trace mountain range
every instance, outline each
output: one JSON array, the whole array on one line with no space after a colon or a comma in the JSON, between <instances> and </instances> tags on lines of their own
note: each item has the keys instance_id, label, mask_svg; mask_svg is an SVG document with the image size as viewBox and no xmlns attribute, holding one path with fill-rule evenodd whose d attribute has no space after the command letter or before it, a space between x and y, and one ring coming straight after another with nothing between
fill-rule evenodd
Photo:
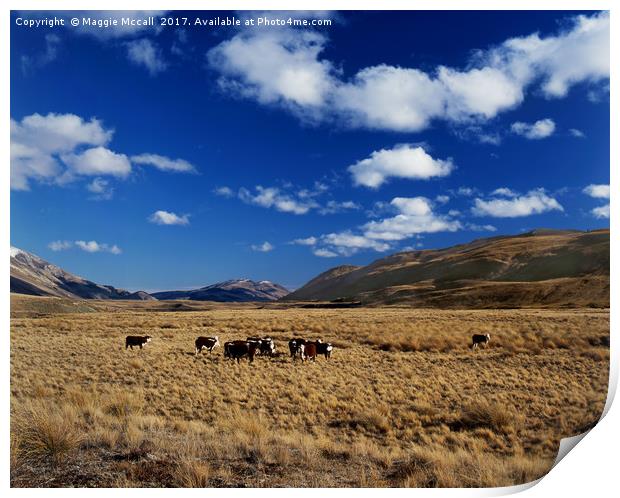
<instances>
[{"instance_id":1,"label":"mountain range","mask_svg":"<svg viewBox=\"0 0 620 498\"><path fill-rule=\"evenodd\" d=\"M194 290L182 291L170 291L156 292L151 295L160 300L176 300L180 299L191 300L225 302L238 302L257 301L264 302L277 300L287 295L290 292L285 288L269 281L261 281L257 282L249 279L237 279L218 283Z\"/></svg>"},{"instance_id":2,"label":"mountain range","mask_svg":"<svg viewBox=\"0 0 620 498\"><path fill-rule=\"evenodd\" d=\"M197 289L155 292L151 294L142 291L131 292L106 285L101 285L74 275L28 252L11 247L11 292L41 296L55 296L88 299L177 300L232 302L314 302L320 305L344 306L348 303L372 306L383 305L400 305L416 307L462 308L543 307L609 307L610 283L610 230L583 231L538 229L524 234L486 238L447 248L400 252L377 260L366 266L342 265L326 271L291 293L282 286L266 280L257 282L249 279L229 280Z\"/></svg>"},{"instance_id":3,"label":"mountain range","mask_svg":"<svg viewBox=\"0 0 620 498\"><path fill-rule=\"evenodd\" d=\"M150 294L143 291L131 292L111 286L98 284L75 275L26 251L11 246L10 289L13 293L41 296L51 296L81 299L170 300L189 300L227 302L274 301L286 295L289 291L280 285L267 281L256 282L248 279L230 280L194 290L157 292Z\"/></svg>"},{"instance_id":4,"label":"mountain range","mask_svg":"<svg viewBox=\"0 0 620 498\"><path fill-rule=\"evenodd\" d=\"M610 235L609 229L588 232L568 230L546 230L542 229L514 236L501 236L475 240L469 243L443 249L410 251L393 254L365 266L339 266L324 272L284 298L285 301L355 301L365 305L403 304L420 307L494 308L532 306L584 306L609 307Z\"/></svg>"}]
</instances>

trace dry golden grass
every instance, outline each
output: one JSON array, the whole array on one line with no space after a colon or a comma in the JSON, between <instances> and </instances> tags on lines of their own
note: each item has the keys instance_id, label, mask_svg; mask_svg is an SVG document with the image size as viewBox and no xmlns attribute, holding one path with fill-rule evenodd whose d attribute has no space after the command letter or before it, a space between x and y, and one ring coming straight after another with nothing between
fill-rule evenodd
<instances>
[{"instance_id":1,"label":"dry golden grass","mask_svg":"<svg viewBox=\"0 0 620 498\"><path fill-rule=\"evenodd\" d=\"M152 312L124 309L118 302L116 310L13 318L11 325L11 386L12 402L11 475L13 486L300 486L497 486L521 483L541 477L554 461L560 438L579 433L597 423L606 397L609 360L609 312L598 310L558 310L446 311L393 309L219 309L191 312ZM255 335L269 335L275 338L280 356L236 364L223 358L221 349L195 357L193 343L197 335L219 335L220 342ZM333 358L304 363L290 361L286 342L299 335L334 342ZM143 350L124 351L124 336L130 334L148 334L154 338ZM487 349L469 350L472 333L491 333L491 341Z\"/></svg>"}]
</instances>

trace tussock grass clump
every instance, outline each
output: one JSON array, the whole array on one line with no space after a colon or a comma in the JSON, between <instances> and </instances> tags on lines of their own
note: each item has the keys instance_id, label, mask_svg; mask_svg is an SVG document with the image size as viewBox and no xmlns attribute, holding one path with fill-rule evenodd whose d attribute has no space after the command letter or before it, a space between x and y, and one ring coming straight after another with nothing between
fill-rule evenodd
<instances>
[{"instance_id":1,"label":"tussock grass clump","mask_svg":"<svg viewBox=\"0 0 620 498\"><path fill-rule=\"evenodd\" d=\"M26 460L35 461L43 460L57 466L78 449L83 439L83 435L78 429L76 422L75 412L66 408L60 408L54 404L33 402L22 408L19 414L15 415L13 452L14 458L22 458Z\"/></svg>"},{"instance_id":2,"label":"tussock grass clump","mask_svg":"<svg viewBox=\"0 0 620 498\"><path fill-rule=\"evenodd\" d=\"M209 478L211 473L209 465L204 462L198 461L182 461L178 463L174 473L175 479L175 483L178 487L191 488L204 488L209 487Z\"/></svg>"},{"instance_id":3,"label":"tussock grass clump","mask_svg":"<svg viewBox=\"0 0 620 498\"><path fill-rule=\"evenodd\" d=\"M468 403L462 410L461 415L453 425L458 429L467 430L471 430L479 428L487 428L500 433L505 433L512 432L521 425L521 417L508 407L495 402L490 402L482 399L478 399Z\"/></svg>"}]
</instances>

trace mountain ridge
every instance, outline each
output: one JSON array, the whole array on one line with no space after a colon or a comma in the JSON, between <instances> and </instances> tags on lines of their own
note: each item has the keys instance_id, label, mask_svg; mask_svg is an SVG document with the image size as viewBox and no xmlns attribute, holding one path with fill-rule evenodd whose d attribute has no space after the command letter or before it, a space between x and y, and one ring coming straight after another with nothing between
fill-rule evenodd
<instances>
[{"instance_id":1,"label":"mountain ridge","mask_svg":"<svg viewBox=\"0 0 620 498\"><path fill-rule=\"evenodd\" d=\"M363 267L336 267L324 272L284 298L285 301L360 301L365 305L399 304L446 307L511 307L545 305L576 305L609 306L609 229L590 231L538 229L524 234L489 237L445 248L398 252L376 260Z\"/></svg>"}]
</instances>

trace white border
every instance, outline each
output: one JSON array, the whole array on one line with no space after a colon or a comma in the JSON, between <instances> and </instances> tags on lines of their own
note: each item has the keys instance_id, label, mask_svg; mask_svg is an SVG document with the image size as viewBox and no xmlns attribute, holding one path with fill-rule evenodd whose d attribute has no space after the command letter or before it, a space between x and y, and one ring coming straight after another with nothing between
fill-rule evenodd
<instances>
[{"instance_id":1,"label":"white border","mask_svg":"<svg viewBox=\"0 0 620 498\"><path fill-rule=\"evenodd\" d=\"M214 0L210 1L184 0L176 2L157 0L94 0L85 5L83 1L71 0L48 1L44 0L5 0L3 4L1 38L3 71L0 76L2 114L4 118L0 120L1 138L5 160L0 179L2 188L1 211L5 229L0 231L0 240L5 252L5 262L9 259L10 232L9 157L10 135L9 131L10 101L9 87L10 35L10 10L164 10L285 10L296 9L319 10L611 10L611 69L620 67L618 56L618 19L611 0L504 0L500 1L478 0L420 0L414 1L384 0L373 2L366 0L300 0L295 2L282 0ZM344 494L374 496L378 493L396 496L424 495L443 496L490 496L506 494L529 488L525 495L533 497L564 496L610 496L618 492L619 484L615 445L620 439L620 408L610 404L618 382L617 320L614 312L611 316L612 337L610 387L607 408L609 412L566 458L535 486L518 486L513 488L428 490L424 489L357 490L353 489L317 490L295 489L293 493L303 496L331 496ZM3 321L1 346L3 394L2 427L2 489L9 489L9 403L10 399L9 368L10 343L9 336L9 269L7 264L4 271L5 290L1 299ZM248 493L241 490L157 490L88 490L89 493L109 496L120 493L135 496L148 493L149 496L204 494L233 496ZM617 305L616 286L619 268L616 264L618 212L616 203L611 199L611 251L613 255L611 269L611 300L614 311ZM619 138L617 112L619 105L617 80L611 77L611 135ZM12 489L10 495L37 496L41 493L57 496L82 494L85 490L50 489L42 490ZM252 490L258 496L265 496L290 494L291 490ZM611 140L611 164L619 165L617 140ZM611 168L611 189L617 193L617 172Z\"/></svg>"}]
</instances>

